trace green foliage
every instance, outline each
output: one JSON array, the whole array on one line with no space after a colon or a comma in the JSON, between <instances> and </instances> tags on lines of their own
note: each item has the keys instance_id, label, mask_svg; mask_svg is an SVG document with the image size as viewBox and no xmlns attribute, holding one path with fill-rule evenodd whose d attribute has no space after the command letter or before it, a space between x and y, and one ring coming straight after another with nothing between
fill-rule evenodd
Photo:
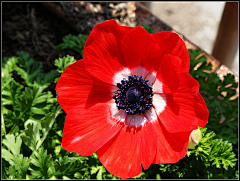
<instances>
[{"instance_id":1,"label":"green foliage","mask_svg":"<svg viewBox=\"0 0 240 181\"><path fill-rule=\"evenodd\" d=\"M63 39L63 43L60 44L56 46L57 50L60 51L66 49L70 49L74 50L78 52L83 56L84 47L86 40L88 37L88 35L80 34L77 36L69 34L70 35L65 36Z\"/></svg>"},{"instance_id":2,"label":"green foliage","mask_svg":"<svg viewBox=\"0 0 240 181\"><path fill-rule=\"evenodd\" d=\"M2 148L2 155L5 160L9 161L14 158L12 157L15 155L20 155L20 150L22 143L21 137L19 136L15 138L16 137L12 134L8 134L2 142L6 147L7 149Z\"/></svg>"},{"instance_id":3,"label":"green foliage","mask_svg":"<svg viewBox=\"0 0 240 181\"><path fill-rule=\"evenodd\" d=\"M31 169L31 174L36 178L40 178L47 179L51 173L52 172L51 167L53 163L52 157L51 155L47 155L47 151L41 148L37 151L34 151L34 155L29 158L31 158L31 162L33 165Z\"/></svg>"},{"instance_id":4,"label":"green foliage","mask_svg":"<svg viewBox=\"0 0 240 181\"><path fill-rule=\"evenodd\" d=\"M26 174L29 166L29 162L27 157L23 157L23 156L20 152L22 141L20 136L15 137L13 134L8 134L3 141L5 148L2 148L2 155L5 160L9 162L10 166L8 171L9 177L9 179L24 179L26 178Z\"/></svg>"},{"instance_id":5,"label":"green foliage","mask_svg":"<svg viewBox=\"0 0 240 181\"><path fill-rule=\"evenodd\" d=\"M60 58L55 60L55 65L58 67L57 70L60 74L61 73L70 65L75 62L76 62L75 58L72 56L67 55L66 57ZM56 78L54 82L57 83L57 81L58 81L60 77L59 77L57 78Z\"/></svg>"},{"instance_id":6,"label":"green foliage","mask_svg":"<svg viewBox=\"0 0 240 181\"><path fill-rule=\"evenodd\" d=\"M106 179L119 180L120 178L114 176L108 172L100 162L96 153L86 157L64 150L61 144L65 117L66 115L54 97L52 92L46 91L48 86L59 79L59 76L68 66L76 61L74 57L68 56L61 58L55 60L55 64L58 68L44 75L42 65L34 60L25 52L18 52L16 57L3 58L2 77L2 168L2 179L9 179ZM196 148L188 151L186 156L178 162L174 164L152 164L147 170L143 170L140 174L132 179L177 179L181 178L188 179L238 179L238 172L236 165L238 149L237 145L238 141L237 137L238 133L238 99L233 100L229 100L235 93L236 83L233 76L229 74L221 81L215 73L208 73L212 66L211 64L207 64L205 56L201 56L201 50L189 50L191 61L190 74L200 82L200 92L205 100L209 110L209 121L206 128L201 128L202 138ZM87 36L81 35L77 36L68 35L59 46L59 50L70 48L83 53L84 44ZM13 75L15 70L25 83L21 82L16 82ZM144 26L146 30L152 33L152 29ZM228 93L225 97L221 95L224 92ZM221 123L218 122L223 118L226 120Z\"/></svg>"},{"instance_id":7,"label":"green foliage","mask_svg":"<svg viewBox=\"0 0 240 181\"><path fill-rule=\"evenodd\" d=\"M2 66L2 78L8 78L12 76L13 69L14 70L17 66L18 59L17 57L13 57L9 58L4 57L3 59Z\"/></svg>"},{"instance_id":8,"label":"green foliage","mask_svg":"<svg viewBox=\"0 0 240 181\"><path fill-rule=\"evenodd\" d=\"M55 70L51 71L51 72L44 75L41 64L35 61L30 57L28 53L22 51L17 53L19 57L12 57L7 60L3 65L2 72L5 74L2 74L2 111L4 122L4 129L13 133L19 132L19 130L23 128L24 123L30 120L39 120L43 119L45 115L54 106L48 103L53 103L57 102L56 98L53 98L51 91L43 92L53 81L55 77L60 74ZM24 87L21 83L15 81L12 77L13 71L17 71L24 80L28 87ZM35 70L38 74L36 76Z\"/></svg>"},{"instance_id":9,"label":"green foliage","mask_svg":"<svg viewBox=\"0 0 240 181\"><path fill-rule=\"evenodd\" d=\"M153 28L146 24L140 24L139 26L143 27L147 32L148 30L148 33L152 34Z\"/></svg>"},{"instance_id":10,"label":"green foliage","mask_svg":"<svg viewBox=\"0 0 240 181\"><path fill-rule=\"evenodd\" d=\"M37 150L37 145L40 140L40 135L38 126L36 122L31 123L33 124L28 124L27 127L27 129L25 129L24 133L22 133L21 137L24 143L33 151Z\"/></svg>"},{"instance_id":11,"label":"green foliage","mask_svg":"<svg viewBox=\"0 0 240 181\"><path fill-rule=\"evenodd\" d=\"M212 67L213 66L209 63L207 63L207 59L206 56L202 55L202 51L198 49L196 50L189 49L188 51L190 56L190 69L189 73L193 76L192 77L198 78L199 77L207 77L208 75L209 74L205 71L211 71Z\"/></svg>"},{"instance_id":12,"label":"green foliage","mask_svg":"<svg viewBox=\"0 0 240 181\"><path fill-rule=\"evenodd\" d=\"M16 67L16 70L18 73L25 81L28 86L32 86L33 82L39 74L42 74L43 72L42 66L39 62L35 61L31 58L29 54L23 51L19 51L18 53L17 51L18 59L18 63L20 67Z\"/></svg>"},{"instance_id":13,"label":"green foliage","mask_svg":"<svg viewBox=\"0 0 240 181\"><path fill-rule=\"evenodd\" d=\"M10 180L12 175L14 178L11 178L13 179L15 178L20 179L25 179L26 177L27 171L29 168L29 159L27 157L23 157L23 155L21 154L19 155L15 155L12 157L14 158L9 161L9 162L11 166L9 167L13 168L9 170L15 170L14 172L10 173Z\"/></svg>"},{"instance_id":14,"label":"green foliage","mask_svg":"<svg viewBox=\"0 0 240 181\"><path fill-rule=\"evenodd\" d=\"M235 167L235 161L237 161L237 158L236 160L235 155L232 151L232 144L227 142L228 141L224 141L217 139L213 141L212 142L212 150L211 155L212 157L210 161L213 161L212 165L216 165L217 168L221 168L221 161L225 170L228 170L228 166L231 166L233 168L234 165Z\"/></svg>"},{"instance_id":15,"label":"green foliage","mask_svg":"<svg viewBox=\"0 0 240 181\"><path fill-rule=\"evenodd\" d=\"M211 131L207 132L207 128L200 128L203 137L200 142L196 147L196 149L188 151L186 157L175 164L166 164L168 165L161 164L159 169L163 172L161 177L170 178L184 178L188 179L193 178L203 178L207 179L214 178L228 178L233 176L228 174L234 172L234 167L236 164L236 160L235 155L232 150L232 144L227 142L220 139L214 139L215 133ZM229 168L230 165L230 170Z\"/></svg>"},{"instance_id":16,"label":"green foliage","mask_svg":"<svg viewBox=\"0 0 240 181\"><path fill-rule=\"evenodd\" d=\"M235 158L235 154L232 150L232 144L228 142L221 139L213 139L216 135L213 131L209 132L207 132L207 128L200 128L202 133L203 137L198 146L195 150L188 151L187 155L190 156L191 154L195 154L196 158L199 159L203 160L206 166L210 166L216 165L216 168L223 168L227 171L229 166L233 168L234 165L235 167L235 162L237 159Z\"/></svg>"},{"instance_id":17,"label":"green foliage","mask_svg":"<svg viewBox=\"0 0 240 181\"><path fill-rule=\"evenodd\" d=\"M21 97L21 94L23 87L20 83L16 82L15 82L13 78L9 77L10 78L2 78L2 104L5 105L14 105L16 100L17 99Z\"/></svg>"},{"instance_id":18,"label":"green foliage","mask_svg":"<svg viewBox=\"0 0 240 181\"><path fill-rule=\"evenodd\" d=\"M18 59L18 63L20 67L16 67L16 70L17 72L24 80L27 85L27 86L32 87L35 85L40 88L45 89L53 82L55 77L59 76L59 73L55 70L53 70L46 74L43 73L43 67L39 62L35 61L31 58L29 54L23 51L19 51L18 53L17 51Z\"/></svg>"},{"instance_id":19,"label":"green foliage","mask_svg":"<svg viewBox=\"0 0 240 181\"><path fill-rule=\"evenodd\" d=\"M225 76L223 81L219 79L218 75L215 73L207 73L206 70L208 71L211 70L212 64L207 64L207 60L205 56L200 55L202 52L199 50L188 50L191 57L190 71L189 72L193 77L197 79L200 85L200 91L205 101L209 111L209 120L206 126L208 128L215 132L217 137L221 139L226 140L234 144L235 147L237 147L238 137L238 98L234 99L235 100L229 99L236 94L236 89L238 85L235 81L234 75L228 74ZM200 62L202 63L198 69L194 71L194 67ZM226 92L226 97L222 96L223 92ZM223 122L221 121L226 120Z\"/></svg>"},{"instance_id":20,"label":"green foliage","mask_svg":"<svg viewBox=\"0 0 240 181\"><path fill-rule=\"evenodd\" d=\"M55 60L55 65L59 68L56 70L60 73L61 73L71 64L75 62L76 62L76 61L73 56L66 55L68 56L61 58Z\"/></svg>"},{"instance_id":21,"label":"green foliage","mask_svg":"<svg viewBox=\"0 0 240 181\"><path fill-rule=\"evenodd\" d=\"M33 119L42 119L49 110L51 109L52 105L47 103L50 102L54 102L52 96L51 92L42 92L41 88L39 88L34 85L33 88L26 87L24 91L20 91L22 86L20 86L14 89L13 90L14 86L10 86L10 89L5 89L3 92L3 97L7 96L7 93L11 99L4 98L2 99L3 103L3 105L11 105L12 109L13 110L6 109L6 107L3 108L3 112L5 124L7 128L11 128L11 131L16 132L18 132L19 128L23 128L23 124L27 121ZM18 85L13 81L12 80L13 84L11 85Z\"/></svg>"}]
</instances>

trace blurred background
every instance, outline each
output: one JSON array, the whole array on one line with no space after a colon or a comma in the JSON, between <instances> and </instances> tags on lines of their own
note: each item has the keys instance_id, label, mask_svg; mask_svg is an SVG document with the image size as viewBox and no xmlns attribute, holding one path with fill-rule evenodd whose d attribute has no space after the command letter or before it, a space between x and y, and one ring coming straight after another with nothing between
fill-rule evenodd
<instances>
[{"instance_id":1,"label":"blurred background","mask_svg":"<svg viewBox=\"0 0 240 181\"><path fill-rule=\"evenodd\" d=\"M238 21L238 2L220 2L216 1L212 2L151 2L140 2L144 5L156 16L170 26L175 30L187 38L208 53L212 55L216 58L223 64L227 65L231 69L239 76L239 45L238 38L239 40Z\"/></svg>"}]
</instances>

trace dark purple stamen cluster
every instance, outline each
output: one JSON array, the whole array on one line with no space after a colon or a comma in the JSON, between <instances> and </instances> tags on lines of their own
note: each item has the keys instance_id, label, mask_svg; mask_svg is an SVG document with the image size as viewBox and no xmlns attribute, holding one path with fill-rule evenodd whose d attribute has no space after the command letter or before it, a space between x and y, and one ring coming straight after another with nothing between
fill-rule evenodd
<instances>
[{"instance_id":1,"label":"dark purple stamen cluster","mask_svg":"<svg viewBox=\"0 0 240 181\"><path fill-rule=\"evenodd\" d=\"M120 109L124 109L126 113L130 114L131 115L137 114L144 113L144 111L149 109L152 105L152 99L153 95L152 90L152 85L148 84L148 80L144 79L142 79L142 76L138 76L134 75L135 76L129 76L127 81L124 77L121 81L121 83L117 83L118 90L113 92L117 95L113 95L113 99L115 99L116 106Z\"/></svg>"}]
</instances>

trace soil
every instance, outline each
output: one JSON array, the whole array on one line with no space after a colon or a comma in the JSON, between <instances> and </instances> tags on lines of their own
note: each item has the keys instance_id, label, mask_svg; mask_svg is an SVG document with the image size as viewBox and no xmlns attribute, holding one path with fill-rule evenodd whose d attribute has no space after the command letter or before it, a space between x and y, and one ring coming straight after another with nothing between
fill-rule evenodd
<instances>
[{"instance_id":1,"label":"soil","mask_svg":"<svg viewBox=\"0 0 240 181\"><path fill-rule=\"evenodd\" d=\"M50 70L55 69L54 62L56 58L62 57L68 54L72 55L76 57L76 59L80 59L82 56L75 52L70 50L58 52L56 51L55 46L61 43L63 37L69 34L77 35L78 32L69 26L54 14L46 9L41 3L12 3L4 2L2 8L3 12L2 21L3 25L2 38L2 57L6 57L15 56L17 51L27 51L34 60L39 61L43 64L44 69L45 73L49 72Z\"/></svg>"}]
</instances>

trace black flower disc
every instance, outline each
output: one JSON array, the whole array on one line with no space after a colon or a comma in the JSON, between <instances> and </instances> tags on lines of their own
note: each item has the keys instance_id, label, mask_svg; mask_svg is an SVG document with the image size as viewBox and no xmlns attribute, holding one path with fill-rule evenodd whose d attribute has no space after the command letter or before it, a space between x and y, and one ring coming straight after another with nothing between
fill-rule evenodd
<instances>
[{"instance_id":1,"label":"black flower disc","mask_svg":"<svg viewBox=\"0 0 240 181\"><path fill-rule=\"evenodd\" d=\"M144 113L144 111L149 109L152 105L152 99L153 95L152 90L152 85L148 84L148 80L144 79L143 80L141 76L133 75L135 76L129 76L127 81L124 77L121 83L117 83L118 90L113 92L117 95L113 95L113 99L115 99L116 106L120 109L124 109L126 113L130 114L131 115L137 114Z\"/></svg>"}]
</instances>

